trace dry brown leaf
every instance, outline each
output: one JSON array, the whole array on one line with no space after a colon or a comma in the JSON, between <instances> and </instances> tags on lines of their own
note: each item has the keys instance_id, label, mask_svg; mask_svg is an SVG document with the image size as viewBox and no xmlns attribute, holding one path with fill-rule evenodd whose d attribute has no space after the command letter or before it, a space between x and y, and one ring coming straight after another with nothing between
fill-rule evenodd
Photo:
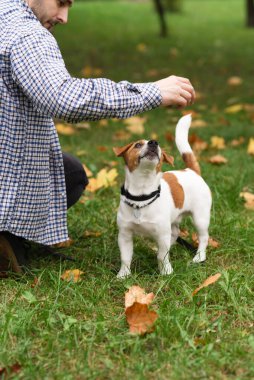
<instances>
[{"instance_id":1,"label":"dry brown leaf","mask_svg":"<svg viewBox=\"0 0 254 380\"><path fill-rule=\"evenodd\" d=\"M191 134L189 138L189 142L191 145L194 151L199 152L207 149L208 147L208 143L203 140L198 136L195 134Z\"/></svg>"},{"instance_id":2,"label":"dry brown leaf","mask_svg":"<svg viewBox=\"0 0 254 380\"><path fill-rule=\"evenodd\" d=\"M191 124L191 127L195 128L199 128L206 127L208 125L207 122L201 119L195 119L197 120L193 120Z\"/></svg>"},{"instance_id":3,"label":"dry brown leaf","mask_svg":"<svg viewBox=\"0 0 254 380\"><path fill-rule=\"evenodd\" d=\"M254 113L254 104L250 104L246 103L247 104L243 104L244 110L248 111L246 112Z\"/></svg>"},{"instance_id":4,"label":"dry brown leaf","mask_svg":"<svg viewBox=\"0 0 254 380\"><path fill-rule=\"evenodd\" d=\"M124 124L128 125L127 126L126 128L130 133L134 134L141 135L145 132L144 125L146 118L144 117L135 116L124 120Z\"/></svg>"},{"instance_id":5,"label":"dry brown leaf","mask_svg":"<svg viewBox=\"0 0 254 380\"><path fill-rule=\"evenodd\" d=\"M99 121L98 124L100 127L104 127L108 126L108 120L104 119L103 119Z\"/></svg>"},{"instance_id":6,"label":"dry brown leaf","mask_svg":"<svg viewBox=\"0 0 254 380\"><path fill-rule=\"evenodd\" d=\"M231 86L237 86L241 85L243 81L241 77L237 76L233 76L229 78L227 82L228 85Z\"/></svg>"},{"instance_id":7,"label":"dry brown leaf","mask_svg":"<svg viewBox=\"0 0 254 380\"><path fill-rule=\"evenodd\" d=\"M64 135L69 135L67 136L74 135L76 132L75 128L74 128L70 125L66 124L62 124L58 123L57 125L56 123L56 128L58 133Z\"/></svg>"},{"instance_id":8,"label":"dry brown leaf","mask_svg":"<svg viewBox=\"0 0 254 380\"><path fill-rule=\"evenodd\" d=\"M66 241L54 244L53 247L58 248L67 248L74 244L74 241L71 239L70 239L66 240Z\"/></svg>"},{"instance_id":9,"label":"dry brown leaf","mask_svg":"<svg viewBox=\"0 0 254 380\"><path fill-rule=\"evenodd\" d=\"M253 194L249 192L241 192L240 195L240 197L244 198L245 202L244 207L245 205L245 208L250 210L254 210L254 194Z\"/></svg>"},{"instance_id":10,"label":"dry brown leaf","mask_svg":"<svg viewBox=\"0 0 254 380\"><path fill-rule=\"evenodd\" d=\"M83 237L98 237L102 235L102 233L98 231L90 231L86 230L83 234Z\"/></svg>"},{"instance_id":11,"label":"dry brown leaf","mask_svg":"<svg viewBox=\"0 0 254 380\"><path fill-rule=\"evenodd\" d=\"M216 136L212 136L211 139L211 148L221 149L225 149L225 147L226 147L224 138Z\"/></svg>"},{"instance_id":12,"label":"dry brown leaf","mask_svg":"<svg viewBox=\"0 0 254 380\"><path fill-rule=\"evenodd\" d=\"M170 132L166 132L165 135L165 139L169 142L174 142L175 140L175 139L174 135Z\"/></svg>"},{"instance_id":13,"label":"dry brown leaf","mask_svg":"<svg viewBox=\"0 0 254 380\"><path fill-rule=\"evenodd\" d=\"M218 280L221 276L221 273L218 273L214 275L207 278L198 288L194 290L192 294L193 296L198 293L201 289L210 285L218 281Z\"/></svg>"},{"instance_id":14,"label":"dry brown leaf","mask_svg":"<svg viewBox=\"0 0 254 380\"><path fill-rule=\"evenodd\" d=\"M159 75L159 71L156 69L151 69L147 71L146 74L148 77L152 77L152 78L160 76Z\"/></svg>"},{"instance_id":15,"label":"dry brown leaf","mask_svg":"<svg viewBox=\"0 0 254 380\"><path fill-rule=\"evenodd\" d=\"M230 142L230 146L235 147L236 147L243 144L245 142L245 138L243 137L239 137L238 139L234 139Z\"/></svg>"},{"instance_id":16,"label":"dry brown leaf","mask_svg":"<svg viewBox=\"0 0 254 380\"><path fill-rule=\"evenodd\" d=\"M224 156L220 155L216 155L211 157L210 158L208 161L213 164L219 165L222 164L226 164L228 161Z\"/></svg>"},{"instance_id":17,"label":"dry brown leaf","mask_svg":"<svg viewBox=\"0 0 254 380\"><path fill-rule=\"evenodd\" d=\"M140 286L133 286L129 288L128 292L125 293L125 309L133 305L135 302L148 305L153 301L154 297L154 293L152 293L146 294L144 289L139 287Z\"/></svg>"},{"instance_id":18,"label":"dry brown leaf","mask_svg":"<svg viewBox=\"0 0 254 380\"><path fill-rule=\"evenodd\" d=\"M184 230L180 230L180 237L185 238L189 236L189 232L185 229Z\"/></svg>"},{"instance_id":19,"label":"dry brown leaf","mask_svg":"<svg viewBox=\"0 0 254 380\"><path fill-rule=\"evenodd\" d=\"M237 113L243 110L244 109L243 104L236 104L232 105L228 107L225 108L225 113L232 114Z\"/></svg>"},{"instance_id":20,"label":"dry brown leaf","mask_svg":"<svg viewBox=\"0 0 254 380\"><path fill-rule=\"evenodd\" d=\"M61 279L65 280L63 281L71 282L71 281L75 283L80 282L82 280L81 277L84 272L79 270L80 269L75 269L73 270L67 270L61 275Z\"/></svg>"},{"instance_id":21,"label":"dry brown leaf","mask_svg":"<svg viewBox=\"0 0 254 380\"><path fill-rule=\"evenodd\" d=\"M131 138L131 134L123 130L120 130L116 132L113 136L113 140L116 141L129 140Z\"/></svg>"},{"instance_id":22,"label":"dry brown leaf","mask_svg":"<svg viewBox=\"0 0 254 380\"><path fill-rule=\"evenodd\" d=\"M200 118L200 113L197 112L193 110L191 110L187 109L189 110L184 110L181 112L183 116L186 115L191 114L192 119L199 118Z\"/></svg>"},{"instance_id":23,"label":"dry brown leaf","mask_svg":"<svg viewBox=\"0 0 254 380\"><path fill-rule=\"evenodd\" d=\"M108 150L109 149L105 146L97 146L96 149L101 152L104 152Z\"/></svg>"},{"instance_id":24,"label":"dry brown leaf","mask_svg":"<svg viewBox=\"0 0 254 380\"><path fill-rule=\"evenodd\" d=\"M220 243L213 238L211 237L209 237L208 241L208 245L213 248L218 248L220 245ZM199 242L197 233L192 233L192 237L193 245L196 247L198 247Z\"/></svg>"},{"instance_id":25,"label":"dry brown leaf","mask_svg":"<svg viewBox=\"0 0 254 380\"><path fill-rule=\"evenodd\" d=\"M143 304L136 302L132 305L133 306L127 308L125 311L126 318L129 325L130 332L133 334L145 335L144 334L152 332L154 329L154 324L158 317L158 315L155 311L151 310L149 310L147 304Z\"/></svg>"},{"instance_id":26,"label":"dry brown leaf","mask_svg":"<svg viewBox=\"0 0 254 380\"><path fill-rule=\"evenodd\" d=\"M40 281L38 277L34 277L34 279L31 285L31 288L34 288L40 284Z\"/></svg>"},{"instance_id":27,"label":"dry brown leaf","mask_svg":"<svg viewBox=\"0 0 254 380\"><path fill-rule=\"evenodd\" d=\"M253 155L254 155L254 138L250 138L248 145L247 152L248 154Z\"/></svg>"},{"instance_id":28,"label":"dry brown leaf","mask_svg":"<svg viewBox=\"0 0 254 380\"><path fill-rule=\"evenodd\" d=\"M22 367L18 362L14 364L6 367L0 367L0 378L4 377L5 379L9 378L10 375L14 373L18 373L21 369Z\"/></svg>"},{"instance_id":29,"label":"dry brown leaf","mask_svg":"<svg viewBox=\"0 0 254 380\"><path fill-rule=\"evenodd\" d=\"M88 65L86 66L81 70L81 74L85 77L87 77L100 76L102 74L102 70L99 68L94 68Z\"/></svg>"}]
</instances>

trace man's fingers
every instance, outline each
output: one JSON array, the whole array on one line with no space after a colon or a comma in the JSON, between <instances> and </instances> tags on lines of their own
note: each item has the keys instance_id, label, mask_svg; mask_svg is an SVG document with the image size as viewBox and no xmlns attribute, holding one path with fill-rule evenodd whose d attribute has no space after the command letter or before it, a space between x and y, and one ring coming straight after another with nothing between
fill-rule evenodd
<instances>
[{"instance_id":1,"label":"man's fingers","mask_svg":"<svg viewBox=\"0 0 254 380\"><path fill-rule=\"evenodd\" d=\"M192 85L186 84L182 84L181 86L182 90L183 90L189 93L191 98L190 101L190 103L193 103L195 99L195 91Z\"/></svg>"}]
</instances>

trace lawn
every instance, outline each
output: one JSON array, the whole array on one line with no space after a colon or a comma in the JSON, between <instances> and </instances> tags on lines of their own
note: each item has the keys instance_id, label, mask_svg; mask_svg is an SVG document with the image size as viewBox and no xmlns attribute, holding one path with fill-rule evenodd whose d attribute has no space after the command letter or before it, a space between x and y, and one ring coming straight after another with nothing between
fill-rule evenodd
<instances>
[{"instance_id":1,"label":"lawn","mask_svg":"<svg viewBox=\"0 0 254 380\"><path fill-rule=\"evenodd\" d=\"M131 278L122 281L115 279L120 263L117 241L116 213L119 200L119 189L124 177L123 161L119 160L116 168L118 172L117 185L88 194L68 212L69 231L74 244L62 252L77 258L75 263L50 259L32 259L31 271L18 280L11 278L1 279L0 294L0 367L9 369L10 378L21 379L186 379L254 379L253 287L254 211L246 209L239 195L245 188L254 194L254 157L246 153L249 139L254 136L254 57L253 53L254 31L244 27L244 3L237 0L185 0L182 13L168 15L170 34L166 39L158 38L158 20L150 2L76 2L71 10L69 25L57 27L56 36L68 69L74 76L90 75L106 77L116 81L127 80L135 82L152 81L171 74L190 77L199 97L191 109L196 119L207 123L206 127L191 129L191 135L195 134L210 146L198 154L203 176L212 190L213 202L210 235L220 243L218 248L209 247L206 265L191 265L191 254L178 245L172 248L171 256L174 273L168 277L159 275L152 242L142 238L136 238ZM91 122L69 136L59 135L63 149L77 156L95 175L104 167L111 168L116 160L111 147L126 144L129 140L116 140L118 130L126 131L126 126L122 120L109 120L108 123ZM129 334L124 312L124 294L131 285L138 285L155 294L153 308L159 315L154 332L141 337ZM146 117L144 138L148 139L155 134L161 145L174 156L176 169L183 165L175 146L165 138L174 132L175 124L182 113L178 110L158 109L142 115ZM84 271L83 280L78 283L63 282L60 277L65 270L76 268ZM206 278L218 272L222 274L218 282L202 290L193 298L192 293ZM228 161L226 165L214 166L207 161L214 154L222 154ZM211 147L211 139L214 135L224 138L226 146L222 151ZM243 82L237 86L228 85L228 79L237 75ZM232 140L243 136L244 142L235 148L231 146ZM194 232L190 218L182 224L190 233ZM98 237L84 237L84 231L101 232ZM239 112L227 112L226 107L239 104ZM16 371L10 367L16 363L20 365ZM39 278L39 283L34 286L34 277ZM141 138L132 134L131 140Z\"/></svg>"}]
</instances>

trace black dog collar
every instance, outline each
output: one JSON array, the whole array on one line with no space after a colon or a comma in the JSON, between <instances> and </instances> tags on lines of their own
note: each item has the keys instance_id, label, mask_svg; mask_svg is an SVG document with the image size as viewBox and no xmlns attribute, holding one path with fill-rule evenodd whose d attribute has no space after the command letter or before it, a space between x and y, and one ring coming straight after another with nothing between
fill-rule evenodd
<instances>
[{"instance_id":1,"label":"black dog collar","mask_svg":"<svg viewBox=\"0 0 254 380\"><path fill-rule=\"evenodd\" d=\"M155 197L157 197L156 198L160 196L161 186L159 185L158 189L155 191L149 194L145 195L144 194L137 196L135 196L129 193L124 187L124 184L121 188L121 195L123 195L128 199L134 201L146 201L151 199Z\"/></svg>"}]
</instances>

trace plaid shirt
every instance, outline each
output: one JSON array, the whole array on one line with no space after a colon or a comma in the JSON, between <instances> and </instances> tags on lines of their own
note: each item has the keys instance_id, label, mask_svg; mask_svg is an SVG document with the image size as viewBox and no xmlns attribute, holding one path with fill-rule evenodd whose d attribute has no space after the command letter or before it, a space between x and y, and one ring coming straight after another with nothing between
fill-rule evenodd
<instances>
[{"instance_id":1,"label":"plaid shirt","mask_svg":"<svg viewBox=\"0 0 254 380\"><path fill-rule=\"evenodd\" d=\"M153 84L132 84L125 81L118 83L105 79L79 79L71 77L66 69L56 41L50 32L43 27L32 11L23 0L0 0L0 142L0 231L7 231L30 240L45 244L54 244L68 239L67 223L66 190L61 148L52 118L57 117L73 123L85 120L95 120L103 118L124 118L160 106L161 96L158 88Z\"/></svg>"}]
</instances>

